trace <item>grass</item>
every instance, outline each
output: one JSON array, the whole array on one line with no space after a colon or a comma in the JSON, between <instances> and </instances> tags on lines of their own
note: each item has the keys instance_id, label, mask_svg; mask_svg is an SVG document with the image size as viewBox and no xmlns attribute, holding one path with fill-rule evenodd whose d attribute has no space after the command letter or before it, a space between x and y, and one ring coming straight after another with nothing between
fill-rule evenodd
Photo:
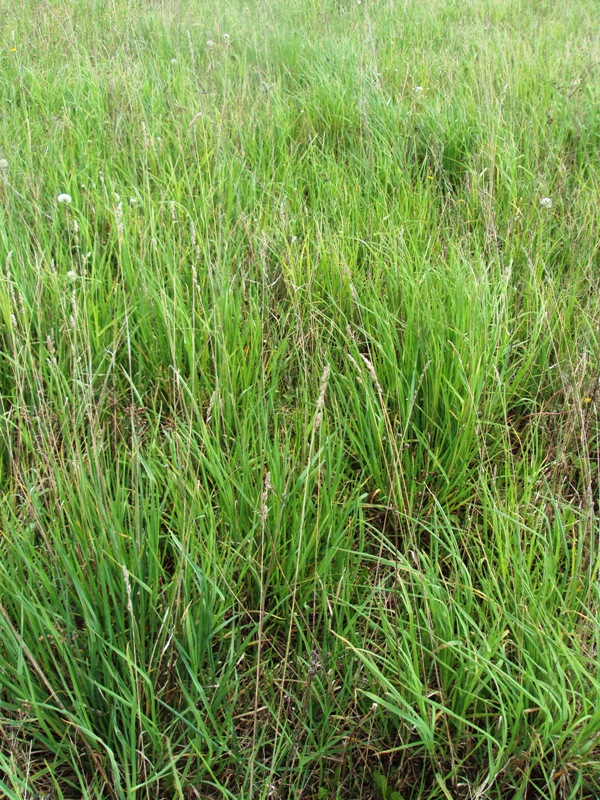
<instances>
[{"instance_id":1,"label":"grass","mask_svg":"<svg viewBox=\"0 0 600 800\"><path fill-rule=\"evenodd\" d=\"M1 2L0 89L4 111L0 125L0 499L0 791L8 800L42 798L378 798L505 798L573 800L600 794L599 539L600 119L598 9L593 0L525 3L515 0L428 0L424 3L287 0L206 3L72 0Z\"/></svg>"}]
</instances>

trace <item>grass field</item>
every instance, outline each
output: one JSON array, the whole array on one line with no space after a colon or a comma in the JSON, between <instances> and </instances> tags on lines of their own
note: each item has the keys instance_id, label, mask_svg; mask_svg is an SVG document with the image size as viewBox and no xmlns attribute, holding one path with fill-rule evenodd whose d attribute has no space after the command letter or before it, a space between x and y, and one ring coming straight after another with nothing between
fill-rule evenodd
<instances>
[{"instance_id":1,"label":"grass field","mask_svg":"<svg viewBox=\"0 0 600 800\"><path fill-rule=\"evenodd\" d=\"M229 800L579 799L600 797L600 434L600 8L595 0L230 0L22 0L0 0L0 707L0 795L8 800L225 798Z\"/></svg>"}]
</instances>

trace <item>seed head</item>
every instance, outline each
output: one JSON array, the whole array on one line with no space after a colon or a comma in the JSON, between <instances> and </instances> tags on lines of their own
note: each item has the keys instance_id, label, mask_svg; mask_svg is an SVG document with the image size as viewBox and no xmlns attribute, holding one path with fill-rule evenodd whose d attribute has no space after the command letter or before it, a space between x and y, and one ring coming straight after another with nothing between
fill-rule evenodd
<instances>
[{"instance_id":1,"label":"seed head","mask_svg":"<svg viewBox=\"0 0 600 800\"><path fill-rule=\"evenodd\" d=\"M271 482L271 476L270 471L268 471L265 478L264 487L261 497L261 509L260 513L261 519L263 524L265 524L268 518L268 499L269 493L272 487Z\"/></svg>"},{"instance_id":2,"label":"seed head","mask_svg":"<svg viewBox=\"0 0 600 800\"><path fill-rule=\"evenodd\" d=\"M57 202L63 204L69 204L73 201L70 195L66 193L60 193L57 198Z\"/></svg>"},{"instance_id":3,"label":"seed head","mask_svg":"<svg viewBox=\"0 0 600 800\"><path fill-rule=\"evenodd\" d=\"M118 203L115 209L115 218L117 230L119 241L121 241L123 237L124 232L123 215L123 207L122 202L118 202Z\"/></svg>"},{"instance_id":4,"label":"seed head","mask_svg":"<svg viewBox=\"0 0 600 800\"><path fill-rule=\"evenodd\" d=\"M314 428L315 432L320 428L323 418L323 410L325 402L325 396L329 379L330 371L330 365L326 364L321 380L320 391L317 403Z\"/></svg>"}]
</instances>

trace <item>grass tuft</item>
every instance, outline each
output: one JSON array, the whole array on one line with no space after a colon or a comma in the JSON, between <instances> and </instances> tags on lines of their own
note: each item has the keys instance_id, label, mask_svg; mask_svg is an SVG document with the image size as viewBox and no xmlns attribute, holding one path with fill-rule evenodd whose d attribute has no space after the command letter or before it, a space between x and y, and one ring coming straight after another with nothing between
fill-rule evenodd
<instances>
[{"instance_id":1,"label":"grass tuft","mask_svg":"<svg viewBox=\"0 0 600 800\"><path fill-rule=\"evenodd\" d=\"M2 2L0 149L0 794L12 800L41 798L407 799L585 800L600 793L599 546L599 229L598 8L591 0L527 4L511 0L437 0L418 4L342 0L196 3Z\"/></svg>"}]
</instances>

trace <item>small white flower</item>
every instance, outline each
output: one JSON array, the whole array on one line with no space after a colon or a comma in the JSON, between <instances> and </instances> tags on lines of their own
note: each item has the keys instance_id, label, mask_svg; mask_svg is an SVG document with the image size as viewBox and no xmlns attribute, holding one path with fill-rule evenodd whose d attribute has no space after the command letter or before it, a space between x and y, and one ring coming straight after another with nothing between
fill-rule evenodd
<instances>
[{"instance_id":1,"label":"small white flower","mask_svg":"<svg viewBox=\"0 0 600 800\"><path fill-rule=\"evenodd\" d=\"M176 58L172 58L170 63L173 65L176 65L177 64L177 60Z\"/></svg>"},{"instance_id":2,"label":"small white flower","mask_svg":"<svg viewBox=\"0 0 600 800\"><path fill-rule=\"evenodd\" d=\"M129 200L129 205L131 205L132 206L137 204L137 198L133 197L132 196Z\"/></svg>"},{"instance_id":3,"label":"small white flower","mask_svg":"<svg viewBox=\"0 0 600 800\"><path fill-rule=\"evenodd\" d=\"M0 170L3 171L7 170L9 166L9 162L4 158L0 158Z\"/></svg>"},{"instance_id":4,"label":"small white flower","mask_svg":"<svg viewBox=\"0 0 600 800\"><path fill-rule=\"evenodd\" d=\"M230 35L227 33L223 33L223 38L226 42L227 41L230 39Z\"/></svg>"},{"instance_id":5,"label":"small white flower","mask_svg":"<svg viewBox=\"0 0 600 800\"><path fill-rule=\"evenodd\" d=\"M540 206L544 208L552 208L553 204L552 198L550 197L545 197L540 200Z\"/></svg>"},{"instance_id":6,"label":"small white flower","mask_svg":"<svg viewBox=\"0 0 600 800\"><path fill-rule=\"evenodd\" d=\"M420 94L424 91L424 87L420 86L416 86L415 85L414 90L416 94Z\"/></svg>"},{"instance_id":7,"label":"small white flower","mask_svg":"<svg viewBox=\"0 0 600 800\"><path fill-rule=\"evenodd\" d=\"M67 273L67 277L72 281L76 280L78 276L77 277L77 273L73 270L69 270Z\"/></svg>"},{"instance_id":8,"label":"small white flower","mask_svg":"<svg viewBox=\"0 0 600 800\"><path fill-rule=\"evenodd\" d=\"M215 45L214 41L212 40L207 40L206 44L208 48L213 48Z\"/></svg>"},{"instance_id":9,"label":"small white flower","mask_svg":"<svg viewBox=\"0 0 600 800\"><path fill-rule=\"evenodd\" d=\"M70 204L72 201L72 199L70 195L66 193L60 193L57 198L57 202L60 203Z\"/></svg>"}]
</instances>

